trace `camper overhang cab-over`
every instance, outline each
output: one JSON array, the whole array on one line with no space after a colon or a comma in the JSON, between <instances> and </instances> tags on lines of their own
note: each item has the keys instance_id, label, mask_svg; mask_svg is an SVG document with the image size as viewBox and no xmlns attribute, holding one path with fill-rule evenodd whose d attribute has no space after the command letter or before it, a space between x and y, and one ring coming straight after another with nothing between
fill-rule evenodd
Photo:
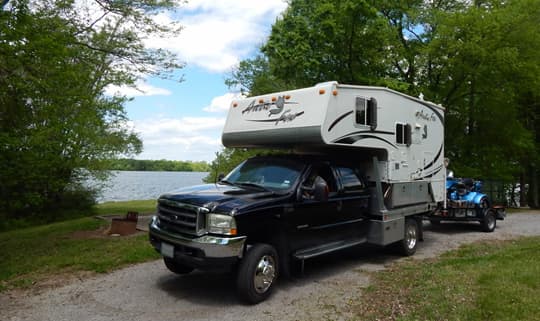
<instances>
[{"instance_id":1,"label":"camper overhang cab-over","mask_svg":"<svg viewBox=\"0 0 540 321\"><path fill-rule=\"evenodd\" d=\"M278 275L288 275L296 269L303 270L305 261L310 258L364 243L396 246L405 256L414 254L418 241L422 239L422 217L445 205L444 126L444 110L441 106L385 88L347 85L329 82L312 87L252 97L235 101L231 105L222 136L223 144L228 147L284 148L284 155L260 156L247 160L217 183L188 188L163 195L158 199L158 212L150 224L150 241L163 256L165 263L171 271L182 274L197 268L231 267L237 270L237 289L242 298L251 303L261 302L271 293Z\"/></svg>"}]
</instances>

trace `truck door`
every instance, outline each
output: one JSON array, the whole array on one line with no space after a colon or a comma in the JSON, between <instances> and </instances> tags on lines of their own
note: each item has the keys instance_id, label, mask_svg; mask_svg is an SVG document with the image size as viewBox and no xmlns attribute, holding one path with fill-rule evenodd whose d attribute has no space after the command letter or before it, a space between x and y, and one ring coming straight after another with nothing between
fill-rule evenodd
<instances>
[{"instance_id":1,"label":"truck door","mask_svg":"<svg viewBox=\"0 0 540 321\"><path fill-rule=\"evenodd\" d=\"M327 164L313 166L305 178L301 188L299 199L295 206L294 212L289 218L293 226L296 231L295 236L296 238L295 243L300 247L312 246L324 243L330 241L334 238L334 231L335 225L339 220L338 212L342 209L342 202L338 197L338 192L336 176L332 168ZM328 187L328 201L323 201L315 200L309 190L317 177L322 178L326 183Z\"/></svg>"},{"instance_id":2,"label":"truck door","mask_svg":"<svg viewBox=\"0 0 540 321\"><path fill-rule=\"evenodd\" d=\"M345 166L337 166L335 169L338 179L338 193L335 199L341 204L337 215L337 219L340 223L337 227L338 233L346 237L354 237L362 229L359 227L365 225L367 221L364 220L369 213L369 205L370 193L363 179L359 170L353 167Z\"/></svg>"}]
</instances>

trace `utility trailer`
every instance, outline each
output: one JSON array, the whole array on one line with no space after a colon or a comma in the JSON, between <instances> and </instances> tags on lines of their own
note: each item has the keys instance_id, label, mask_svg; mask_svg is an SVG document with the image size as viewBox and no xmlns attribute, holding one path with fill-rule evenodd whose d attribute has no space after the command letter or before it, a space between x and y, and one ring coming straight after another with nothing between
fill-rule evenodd
<instances>
[{"instance_id":1,"label":"utility trailer","mask_svg":"<svg viewBox=\"0 0 540 321\"><path fill-rule=\"evenodd\" d=\"M439 205L439 208L426 217L433 225L440 225L442 221L465 222L479 222L484 232L493 232L496 227L497 220L504 220L506 216L506 210L504 206L492 204L487 195L482 192L482 181L476 180L469 178L455 178L452 171L450 171L446 180L446 202Z\"/></svg>"},{"instance_id":2,"label":"utility trailer","mask_svg":"<svg viewBox=\"0 0 540 321\"><path fill-rule=\"evenodd\" d=\"M248 159L215 184L191 187L163 195L159 198L157 214L150 223L150 242L162 254L166 266L175 273L184 274L193 270L226 266L237 270L237 288L241 297L251 303L260 302L270 295L278 275L287 276L296 261L303 267L306 259L365 243L384 246L393 244L405 255L413 255L422 236L422 218L434 211L445 201L444 130L444 110L441 106L385 88L347 85L328 82L312 87L246 98L232 102L222 134L223 145L230 147L283 148L283 155L261 156Z\"/></svg>"}]
</instances>

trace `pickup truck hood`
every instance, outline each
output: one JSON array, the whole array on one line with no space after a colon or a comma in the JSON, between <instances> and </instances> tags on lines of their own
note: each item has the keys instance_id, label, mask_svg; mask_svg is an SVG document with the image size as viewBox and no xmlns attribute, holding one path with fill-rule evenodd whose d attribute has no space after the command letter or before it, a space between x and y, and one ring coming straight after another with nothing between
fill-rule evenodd
<instances>
[{"instance_id":1,"label":"pickup truck hood","mask_svg":"<svg viewBox=\"0 0 540 321\"><path fill-rule=\"evenodd\" d=\"M234 209L239 215L242 210L254 207L262 203L267 203L269 198L273 199L277 196L272 192L260 191L249 188L242 188L230 185L212 184L193 186L173 191L160 196L160 199L165 199L207 208L213 212L226 213L231 213Z\"/></svg>"}]
</instances>

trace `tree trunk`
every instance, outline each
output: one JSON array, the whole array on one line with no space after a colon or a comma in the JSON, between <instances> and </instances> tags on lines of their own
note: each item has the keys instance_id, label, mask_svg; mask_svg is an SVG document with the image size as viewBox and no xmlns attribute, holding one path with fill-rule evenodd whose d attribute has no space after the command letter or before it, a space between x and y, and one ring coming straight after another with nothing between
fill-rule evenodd
<instances>
[{"instance_id":1,"label":"tree trunk","mask_svg":"<svg viewBox=\"0 0 540 321\"><path fill-rule=\"evenodd\" d=\"M522 172L520 175L520 207L528 207L527 203L526 184L526 176L525 172Z\"/></svg>"},{"instance_id":2,"label":"tree trunk","mask_svg":"<svg viewBox=\"0 0 540 321\"><path fill-rule=\"evenodd\" d=\"M533 208L539 208L540 206L539 202L538 187L538 173L533 166L532 168L531 166L530 173L529 194L530 195L529 200L529 206Z\"/></svg>"}]
</instances>

